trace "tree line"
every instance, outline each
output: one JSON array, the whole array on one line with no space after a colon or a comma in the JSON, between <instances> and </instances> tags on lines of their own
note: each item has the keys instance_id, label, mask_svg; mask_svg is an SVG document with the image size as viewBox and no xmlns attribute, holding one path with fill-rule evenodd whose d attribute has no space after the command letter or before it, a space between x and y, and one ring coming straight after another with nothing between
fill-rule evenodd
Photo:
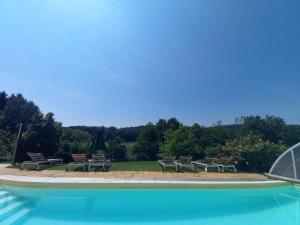
<instances>
[{"instance_id":1,"label":"tree line","mask_svg":"<svg viewBox=\"0 0 300 225\"><path fill-rule=\"evenodd\" d=\"M300 125L288 125L282 118L274 116L247 116L236 119L235 123L230 125L223 125L220 121L209 127L202 126L196 123L191 126L186 126L175 118L165 119L160 119L155 123L149 123L143 126L119 128L114 127L82 126L63 127L60 122L55 121L53 113L43 114L35 103L26 99L20 94L14 94L9 96L4 92L0 92L0 154L12 154L15 149L19 123L23 124L22 133L18 147L16 159L19 163L27 158L26 152L41 152L47 156L62 157L65 162L70 162L72 153L84 153L88 155L101 151L109 158L116 161L131 160L155 160L165 155L191 155L195 159L202 159L206 157L233 156L240 170L266 171L277 157L288 147L300 141ZM127 142L133 143L132 155L128 156Z\"/></svg>"}]
</instances>

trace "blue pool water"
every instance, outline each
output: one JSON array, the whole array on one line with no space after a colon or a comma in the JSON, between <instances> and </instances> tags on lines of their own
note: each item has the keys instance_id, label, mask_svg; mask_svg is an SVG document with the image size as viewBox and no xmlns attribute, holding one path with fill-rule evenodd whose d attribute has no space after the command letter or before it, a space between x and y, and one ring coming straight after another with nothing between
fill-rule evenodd
<instances>
[{"instance_id":1,"label":"blue pool water","mask_svg":"<svg viewBox=\"0 0 300 225\"><path fill-rule=\"evenodd\" d=\"M201 225L300 225L300 189L292 186L276 188L213 190L74 190L52 189L40 189L4 188L0 192L0 224L9 225L94 225L110 225L114 224L131 225Z\"/></svg>"}]
</instances>

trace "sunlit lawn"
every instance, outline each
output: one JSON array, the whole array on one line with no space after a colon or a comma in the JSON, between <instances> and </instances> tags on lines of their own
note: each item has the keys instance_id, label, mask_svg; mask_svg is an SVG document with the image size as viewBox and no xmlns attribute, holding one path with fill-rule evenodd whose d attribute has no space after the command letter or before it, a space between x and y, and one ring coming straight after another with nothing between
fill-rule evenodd
<instances>
[{"instance_id":1,"label":"sunlit lawn","mask_svg":"<svg viewBox=\"0 0 300 225\"><path fill-rule=\"evenodd\" d=\"M161 171L161 169L157 161L126 161L124 162L112 162L111 164L110 171ZM52 166L46 169L55 170L65 170L65 169L67 165L65 163L64 165L60 165Z\"/></svg>"},{"instance_id":2,"label":"sunlit lawn","mask_svg":"<svg viewBox=\"0 0 300 225\"><path fill-rule=\"evenodd\" d=\"M161 167L157 161L126 161L122 162L111 162L111 166L108 171L162 171ZM47 167L44 169L51 170L66 170L66 168L68 164L64 164L60 165L55 165ZM77 167L73 165L71 169L71 170L78 171L82 171L82 167L81 166L77 166ZM167 171L170 172L176 172L175 167L173 168L168 168ZM194 172L190 169L186 169L183 171L188 172ZM19 168L19 166L10 166L10 168Z\"/></svg>"}]
</instances>

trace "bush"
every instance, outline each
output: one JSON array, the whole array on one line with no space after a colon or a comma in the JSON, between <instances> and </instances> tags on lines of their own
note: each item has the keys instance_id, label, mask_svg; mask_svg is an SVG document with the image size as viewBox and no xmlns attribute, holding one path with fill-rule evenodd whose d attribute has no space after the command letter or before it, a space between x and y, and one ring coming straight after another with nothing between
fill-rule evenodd
<instances>
[{"instance_id":1,"label":"bush","mask_svg":"<svg viewBox=\"0 0 300 225\"><path fill-rule=\"evenodd\" d=\"M232 140L226 143L226 145L222 147L222 155L233 156L237 163L238 168L241 170L264 172L268 171L274 162L280 154L282 154L287 147L281 142L273 143L267 140L263 140L256 136L252 134L248 134L248 135Z\"/></svg>"}]
</instances>

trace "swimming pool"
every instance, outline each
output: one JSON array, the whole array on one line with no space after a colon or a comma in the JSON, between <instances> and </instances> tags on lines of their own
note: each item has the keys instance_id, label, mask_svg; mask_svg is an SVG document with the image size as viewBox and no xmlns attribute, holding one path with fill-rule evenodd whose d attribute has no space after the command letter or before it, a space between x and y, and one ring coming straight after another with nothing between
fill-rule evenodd
<instances>
[{"instance_id":1,"label":"swimming pool","mask_svg":"<svg viewBox=\"0 0 300 225\"><path fill-rule=\"evenodd\" d=\"M189 225L282 225L300 225L300 189L293 186L250 189L228 189L206 190L86 190L54 189L39 189L7 187L0 191L0 224L9 225L75 225L108 225L115 224L130 225L134 224L151 225L176 225L180 224Z\"/></svg>"}]
</instances>

